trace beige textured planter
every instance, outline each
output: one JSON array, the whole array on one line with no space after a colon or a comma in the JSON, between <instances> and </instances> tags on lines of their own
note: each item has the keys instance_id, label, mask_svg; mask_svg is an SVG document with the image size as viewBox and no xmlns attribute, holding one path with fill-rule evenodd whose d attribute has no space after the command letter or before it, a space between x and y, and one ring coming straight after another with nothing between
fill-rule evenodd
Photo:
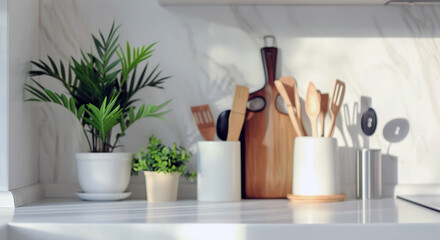
<instances>
[{"instance_id":1,"label":"beige textured planter","mask_svg":"<svg viewBox=\"0 0 440 240\"><path fill-rule=\"evenodd\" d=\"M161 202L176 201L177 199L178 185L179 181L180 173L176 172L172 173L159 173L151 171L144 171L146 183L147 202Z\"/></svg>"}]
</instances>

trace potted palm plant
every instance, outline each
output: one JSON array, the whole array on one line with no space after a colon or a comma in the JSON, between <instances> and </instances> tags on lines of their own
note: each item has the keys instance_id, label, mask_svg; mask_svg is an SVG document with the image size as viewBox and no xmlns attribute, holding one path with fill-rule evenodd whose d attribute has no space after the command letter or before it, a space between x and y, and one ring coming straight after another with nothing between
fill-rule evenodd
<instances>
[{"instance_id":1,"label":"potted palm plant","mask_svg":"<svg viewBox=\"0 0 440 240\"><path fill-rule=\"evenodd\" d=\"M196 172L187 170L186 165L192 156L192 152L187 152L185 148L181 146L178 147L175 143L170 147L163 145L161 140L152 135L149 139L149 144L147 148L136 154L132 162L132 170L135 175L142 170L145 176L147 198L148 202L153 202L176 201L177 199L179 177L183 176L192 180L196 177Z\"/></svg>"},{"instance_id":2,"label":"potted palm plant","mask_svg":"<svg viewBox=\"0 0 440 240\"><path fill-rule=\"evenodd\" d=\"M49 55L47 61L40 60L31 62L36 69L29 72L33 84L26 84L25 88L33 97L26 100L59 104L73 113L81 124L89 146L89 152L76 154L79 183L85 193L123 193L128 186L132 157L132 153L119 153L113 152L118 146L119 139L124 136L126 129L138 120L148 117L152 117L167 120L162 116L168 111L162 111L169 101L156 106L152 104L141 104L137 109L135 105L139 100L135 98L136 93L147 87L163 88L162 84L169 77L162 77L157 65L151 71L147 63L137 71L138 66L152 56L154 43L147 46L133 47L127 42L124 50L118 43L119 36L117 32L119 27L113 23L109 32L105 37L99 30L99 36L92 35L95 49L87 53L82 51L79 59L72 57L67 65L60 61L58 66ZM47 76L60 82L65 89L65 93L57 93L45 87L32 78L37 76ZM120 130L115 135L114 128L120 125Z\"/></svg>"}]
</instances>

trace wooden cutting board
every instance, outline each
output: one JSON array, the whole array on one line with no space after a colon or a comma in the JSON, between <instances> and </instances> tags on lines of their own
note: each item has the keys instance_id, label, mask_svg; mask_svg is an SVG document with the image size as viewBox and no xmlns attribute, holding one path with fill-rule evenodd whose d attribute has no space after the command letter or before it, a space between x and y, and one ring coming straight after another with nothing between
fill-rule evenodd
<instances>
[{"instance_id":1,"label":"wooden cutting board","mask_svg":"<svg viewBox=\"0 0 440 240\"><path fill-rule=\"evenodd\" d=\"M277 58L277 47L263 47L261 51L266 79L264 88L256 92L250 94L249 100L259 97L265 98L266 103L264 109L257 112L247 111L244 128L244 137L242 147L243 159L242 157L243 179L243 198L286 198L288 194L292 192L293 152L294 139L296 136L288 115L279 111L276 106L276 99L279 94L274 84Z\"/></svg>"}]
</instances>

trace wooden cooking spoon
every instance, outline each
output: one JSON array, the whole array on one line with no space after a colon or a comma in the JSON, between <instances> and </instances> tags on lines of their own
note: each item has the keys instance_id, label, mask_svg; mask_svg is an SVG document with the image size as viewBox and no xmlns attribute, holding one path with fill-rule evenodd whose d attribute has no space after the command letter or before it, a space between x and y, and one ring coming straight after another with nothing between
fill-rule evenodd
<instances>
[{"instance_id":1,"label":"wooden cooking spoon","mask_svg":"<svg viewBox=\"0 0 440 240\"><path fill-rule=\"evenodd\" d=\"M302 136L304 135L298 120L297 117L294 112L293 103L295 102L295 98L294 94L293 87L295 80L291 77L281 77L281 79L280 80L276 80L274 83L278 91L286 104L288 112L289 117L291 121L297 136Z\"/></svg>"},{"instance_id":2,"label":"wooden cooking spoon","mask_svg":"<svg viewBox=\"0 0 440 240\"><path fill-rule=\"evenodd\" d=\"M294 104L294 108L295 108L298 121L299 124L303 133L303 136L307 136L307 133L304 127L303 121L302 120L301 103L299 95L298 90L295 79L293 79L293 90L295 98Z\"/></svg>"},{"instance_id":3,"label":"wooden cooking spoon","mask_svg":"<svg viewBox=\"0 0 440 240\"><path fill-rule=\"evenodd\" d=\"M192 112L194 119L201 134L204 138L204 139L208 141L212 141L214 140L215 132L215 125L213 116L209 105L202 105L200 106L195 106L191 107Z\"/></svg>"},{"instance_id":4,"label":"wooden cooking spoon","mask_svg":"<svg viewBox=\"0 0 440 240\"><path fill-rule=\"evenodd\" d=\"M306 107L306 112L311 122L312 131L312 135L313 137L317 137L318 136L317 125L318 118L321 111L321 107L320 96L315 86L311 81L308 87L306 98L306 102L305 109Z\"/></svg>"},{"instance_id":5,"label":"wooden cooking spoon","mask_svg":"<svg viewBox=\"0 0 440 240\"><path fill-rule=\"evenodd\" d=\"M321 119L321 137L324 137L324 131L325 117L327 113L328 109L328 106L329 94L327 93L323 94L321 94L321 111L320 115Z\"/></svg>"},{"instance_id":6,"label":"wooden cooking spoon","mask_svg":"<svg viewBox=\"0 0 440 240\"><path fill-rule=\"evenodd\" d=\"M245 118L246 111L246 107L249 96L249 88L240 85L236 85L234 94L234 98L232 107L229 118L228 129L227 141L238 141L240 136Z\"/></svg>"},{"instance_id":7,"label":"wooden cooking spoon","mask_svg":"<svg viewBox=\"0 0 440 240\"><path fill-rule=\"evenodd\" d=\"M340 108L341 108L345 93L345 83L339 80L336 80L333 91L330 104L331 124L330 129L328 135L328 137L332 137L334 132L334 127L337 115L338 115Z\"/></svg>"}]
</instances>

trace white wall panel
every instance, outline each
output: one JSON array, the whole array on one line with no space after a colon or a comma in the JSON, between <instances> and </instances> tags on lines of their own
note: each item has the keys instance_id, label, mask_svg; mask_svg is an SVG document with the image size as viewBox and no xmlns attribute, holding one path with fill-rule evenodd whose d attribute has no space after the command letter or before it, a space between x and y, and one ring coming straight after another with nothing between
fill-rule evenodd
<instances>
[{"instance_id":1,"label":"white wall panel","mask_svg":"<svg viewBox=\"0 0 440 240\"><path fill-rule=\"evenodd\" d=\"M7 0L0 0L0 191L8 191L8 101L8 60L8 19L7 4Z\"/></svg>"},{"instance_id":2,"label":"white wall panel","mask_svg":"<svg viewBox=\"0 0 440 240\"><path fill-rule=\"evenodd\" d=\"M24 83L29 81L28 72L31 68L30 60L38 58L39 50L39 0L8 0L8 16L9 42L8 46L9 56L8 60L9 72L9 84L8 88L9 92L9 123L8 128L9 134L8 138L9 152L8 156L9 162L9 190L16 189L38 183L38 160L36 134L37 130L34 115L33 105L23 101L25 97L23 87Z\"/></svg>"}]
</instances>

